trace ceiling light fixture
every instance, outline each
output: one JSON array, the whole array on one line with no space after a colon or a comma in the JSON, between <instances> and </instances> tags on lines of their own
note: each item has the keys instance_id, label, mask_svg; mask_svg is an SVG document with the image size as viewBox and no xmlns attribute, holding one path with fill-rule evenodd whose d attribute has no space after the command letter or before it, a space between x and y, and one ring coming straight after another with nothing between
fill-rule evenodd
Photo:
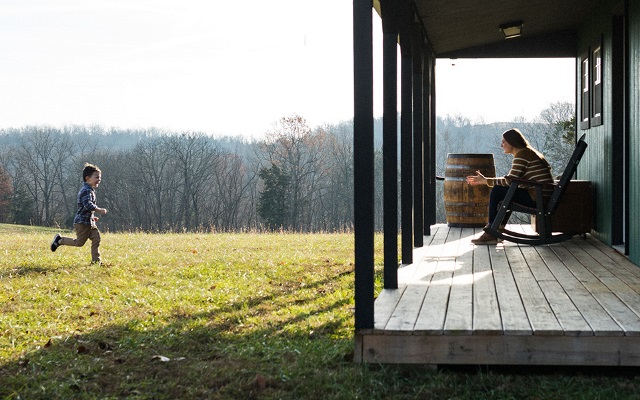
<instances>
[{"instance_id":1,"label":"ceiling light fixture","mask_svg":"<svg viewBox=\"0 0 640 400\"><path fill-rule=\"evenodd\" d=\"M507 39L513 38L521 36L522 32L523 20L506 23L499 25L499 29L503 34L506 40Z\"/></svg>"}]
</instances>

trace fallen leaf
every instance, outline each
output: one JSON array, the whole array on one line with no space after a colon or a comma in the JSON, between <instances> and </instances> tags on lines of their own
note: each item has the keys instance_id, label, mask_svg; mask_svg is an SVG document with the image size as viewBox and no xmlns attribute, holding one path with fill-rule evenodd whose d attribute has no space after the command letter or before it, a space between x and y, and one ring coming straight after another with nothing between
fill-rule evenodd
<instances>
[{"instance_id":1,"label":"fallen leaf","mask_svg":"<svg viewBox=\"0 0 640 400\"><path fill-rule=\"evenodd\" d=\"M257 374L255 381L256 385L256 386L259 390L263 390L266 389L267 384L265 379L261 374Z\"/></svg>"}]
</instances>

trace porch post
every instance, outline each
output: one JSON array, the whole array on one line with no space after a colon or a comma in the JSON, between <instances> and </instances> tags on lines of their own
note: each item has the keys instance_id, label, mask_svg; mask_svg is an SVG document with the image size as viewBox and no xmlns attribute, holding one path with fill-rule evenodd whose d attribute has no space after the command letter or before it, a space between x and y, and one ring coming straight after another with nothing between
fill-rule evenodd
<instances>
[{"instance_id":1,"label":"porch post","mask_svg":"<svg viewBox=\"0 0 640 400\"><path fill-rule=\"evenodd\" d=\"M414 247L423 247L424 215L424 187L423 183L424 155L423 126L423 102L424 98L423 89L423 49L421 43L421 33L419 25L415 24L412 28L411 43L412 47L413 87L413 105L412 109L413 115L413 197L414 219Z\"/></svg>"},{"instance_id":2,"label":"porch post","mask_svg":"<svg viewBox=\"0 0 640 400\"><path fill-rule=\"evenodd\" d=\"M424 87L423 91L424 99L423 107L424 111L424 132L425 152L424 175L425 194L424 201L425 219L424 235L430 235L430 228L436 221L436 181L435 177L436 173L436 147L435 138L436 126L434 102L434 66L435 60L426 49L424 52L425 65L424 63Z\"/></svg>"},{"instance_id":3,"label":"porch post","mask_svg":"<svg viewBox=\"0 0 640 400\"><path fill-rule=\"evenodd\" d=\"M401 242L402 264L410 264L413 262L413 188L412 181L413 177L412 140L412 68L411 49L410 30L406 27L400 31L401 61L401 147L400 151L401 155Z\"/></svg>"},{"instance_id":4,"label":"porch post","mask_svg":"<svg viewBox=\"0 0 640 400\"><path fill-rule=\"evenodd\" d=\"M384 289L396 289L398 285L398 196L397 172L398 168L397 87L397 57L398 35L397 6L396 2L380 0L383 34L383 177L384 235Z\"/></svg>"},{"instance_id":5,"label":"porch post","mask_svg":"<svg viewBox=\"0 0 640 400\"><path fill-rule=\"evenodd\" d=\"M437 147L436 138L437 119L436 112L436 68L435 70L436 59L434 55L432 55L430 65L430 99L431 97L430 106L430 118L431 122L430 129L430 140L431 146L430 150L431 156L431 172L432 186L433 190L431 194L431 224L436 224L436 145Z\"/></svg>"},{"instance_id":6,"label":"porch post","mask_svg":"<svg viewBox=\"0 0 640 400\"><path fill-rule=\"evenodd\" d=\"M374 173L373 104L373 87L372 0L353 0L354 82L354 180L356 184L354 192L355 280L355 330L372 329L374 325Z\"/></svg>"}]
</instances>

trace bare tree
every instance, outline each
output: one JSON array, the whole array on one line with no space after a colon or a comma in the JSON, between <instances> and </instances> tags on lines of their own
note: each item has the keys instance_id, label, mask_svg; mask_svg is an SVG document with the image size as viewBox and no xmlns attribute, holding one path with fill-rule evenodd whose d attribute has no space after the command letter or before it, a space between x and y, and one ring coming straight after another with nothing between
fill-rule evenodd
<instances>
[{"instance_id":1,"label":"bare tree","mask_svg":"<svg viewBox=\"0 0 640 400\"><path fill-rule=\"evenodd\" d=\"M238 224L241 209L245 200L246 195L257 176L257 171L247 167L240 156L236 154L226 153L219 156L213 176L216 189L216 201L218 213L217 223L217 227L225 231L241 228Z\"/></svg>"},{"instance_id":2,"label":"bare tree","mask_svg":"<svg viewBox=\"0 0 640 400\"><path fill-rule=\"evenodd\" d=\"M13 193L13 190L10 176L0 164L0 222L6 222L9 216L10 204Z\"/></svg>"},{"instance_id":3,"label":"bare tree","mask_svg":"<svg viewBox=\"0 0 640 400\"><path fill-rule=\"evenodd\" d=\"M289 117L285 117L278 121L274 130L268 133L267 138L263 144L263 153L268 165L273 164L279 166L290 179L290 209L287 227L295 230L308 229L313 217L310 213L312 208L313 197L322 186L320 182L325 176L321 164L321 150L324 143L325 134L323 130L312 131L304 118L296 115Z\"/></svg>"},{"instance_id":4,"label":"bare tree","mask_svg":"<svg viewBox=\"0 0 640 400\"><path fill-rule=\"evenodd\" d=\"M536 133L541 139L542 143L538 149L543 153L551 165L554 175L561 175L566 164L572 153L575 146L575 121L576 121L574 104L569 102L557 102L549 105L549 107L543 110L535 121L538 127Z\"/></svg>"},{"instance_id":5,"label":"bare tree","mask_svg":"<svg viewBox=\"0 0 640 400\"><path fill-rule=\"evenodd\" d=\"M37 212L35 224L53 225L56 221L56 210L59 206L64 209L64 186L65 176L72 167L70 161L74 152L74 144L68 135L64 135L51 127L33 127L25 129L20 139L16 154L17 167L24 172L21 176L25 185L35 204Z\"/></svg>"},{"instance_id":6,"label":"bare tree","mask_svg":"<svg viewBox=\"0 0 640 400\"><path fill-rule=\"evenodd\" d=\"M172 161L166 137L162 136L147 140L138 144L134 149L134 163L132 170L135 171L138 186L135 201L139 204L138 214L140 218L140 226L149 230L165 230L171 228L166 218L171 216L173 201L175 197L176 187L173 177L175 166Z\"/></svg>"},{"instance_id":7,"label":"bare tree","mask_svg":"<svg viewBox=\"0 0 640 400\"><path fill-rule=\"evenodd\" d=\"M352 124L341 124L336 126L324 126L325 130L328 134L325 143L326 158L328 163L327 168L329 172L326 192L322 198L322 207L326 220L321 228L328 231L351 229L352 227L354 209L353 198L354 191L353 182L353 131ZM377 214L382 215L379 211Z\"/></svg>"},{"instance_id":8,"label":"bare tree","mask_svg":"<svg viewBox=\"0 0 640 400\"><path fill-rule=\"evenodd\" d=\"M213 144L212 140L202 134L194 133L182 133L184 134L168 137L167 142L176 171L179 176L177 190L180 196L178 212L181 217L180 225L183 229L191 230L200 226L203 221L201 216L205 193L204 189L211 177L216 174L215 167L220 151Z\"/></svg>"}]
</instances>

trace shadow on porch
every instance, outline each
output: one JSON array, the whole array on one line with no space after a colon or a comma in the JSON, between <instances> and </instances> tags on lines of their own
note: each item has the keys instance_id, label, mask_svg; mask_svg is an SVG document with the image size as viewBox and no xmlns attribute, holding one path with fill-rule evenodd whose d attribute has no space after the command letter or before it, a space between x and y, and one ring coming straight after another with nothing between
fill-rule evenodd
<instances>
[{"instance_id":1,"label":"shadow on porch","mask_svg":"<svg viewBox=\"0 0 640 400\"><path fill-rule=\"evenodd\" d=\"M474 246L470 241L481 229L451 228L444 224L432 226L432 236L425 236L425 246L414 250L414 263L398 269L399 289L383 289L375 302L374 329L356 331L355 360L361 362L434 364L640 366L640 269L622 255L588 235L584 238L580 236L559 244L532 247L505 242L496 246ZM531 228L523 225L510 228L526 230Z\"/></svg>"}]
</instances>

